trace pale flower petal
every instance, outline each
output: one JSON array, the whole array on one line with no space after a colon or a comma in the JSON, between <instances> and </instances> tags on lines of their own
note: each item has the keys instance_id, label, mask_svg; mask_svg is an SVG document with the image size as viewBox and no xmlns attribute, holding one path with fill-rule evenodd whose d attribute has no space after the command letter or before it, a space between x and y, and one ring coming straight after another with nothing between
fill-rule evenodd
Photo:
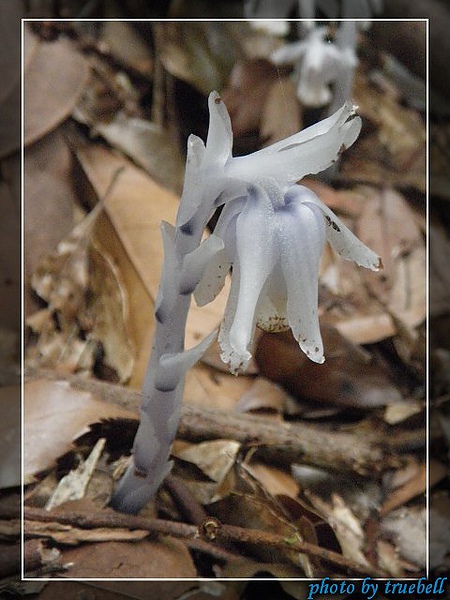
<instances>
[{"instance_id":1,"label":"pale flower petal","mask_svg":"<svg viewBox=\"0 0 450 600\"><path fill-rule=\"evenodd\" d=\"M289 326L286 309L287 309L287 289L282 270L280 260L274 268L262 291L256 310L256 325L263 330L269 332L279 332L288 330Z\"/></svg>"},{"instance_id":2,"label":"pale flower petal","mask_svg":"<svg viewBox=\"0 0 450 600\"><path fill-rule=\"evenodd\" d=\"M276 180L282 185L293 184L308 174L316 173L327 168L336 161L342 151L351 145L359 135L362 120L356 115L355 108L351 103L346 103L335 113L326 119L300 132L250 155L231 159L228 164L226 171L228 177L233 177L245 181L257 181L263 178L271 178Z\"/></svg>"},{"instance_id":3,"label":"pale flower petal","mask_svg":"<svg viewBox=\"0 0 450 600\"><path fill-rule=\"evenodd\" d=\"M243 357L237 353L230 343L230 330L233 324L239 295L240 279L240 271L239 266L237 263L233 269L233 275L231 280L231 284L224 315L220 329L218 339L221 350L221 358L224 363L229 364L230 373L237 374L245 370L251 357L249 352Z\"/></svg>"},{"instance_id":4,"label":"pale flower petal","mask_svg":"<svg viewBox=\"0 0 450 600\"><path fill-rule=\"evenodd\" d=\"M222 239L216 235L212 234L202 242L196 249L185 256L183 262L179 292L185 295L193 292L205 273L208 266L224 248L224 243Z\"/></svg>"},{"instance_id":5,"label":"pale flower petal","mask_svg":"<svg viewBox=\"0 0 450 600\"><path fill-rule=\"evenodd\" d=\"M321 363L324 361L323 348L318 319L318 277L319 263L325 240L325 227L322 215L316 205L299 203L294 206L297 219L291 219L289 214L285 215L284 224L284 235L280 237L282 258L281 263L288 292L287 311L289 323L295 338L306 355L315 362Z\"/></svg>"},{"instance_id":6,"label":"pale flower petal","mask_svg":"<svg viewBox=\"0 0 450 600\"><path fill-rule=\"evenodd\" d=\"M210 118L206 147L205 161L209 164L218 164L223 166L231 156L233 140L233 137L230 118L226 107L219 94L214 91L209 95L208 102Z\"/></svg>"},{"instance_id":7,"label":"pale flower petal","mask_svg":"<svg viewBox=\"0 0 450 600\"><path fill-rule=\"evenodd\" d=\"M198 209L201 203L203 193L200 169L205 155L205 146L203 141L192 133L188 138L186 164L183 192L182 196L183 200L180 204L177 216L177 227L181 227L187 223L193 216Z\"/></svg>"},{"instance_id":8,"label":"pale flower petal","mask_svg":"<svg viewBox=\"0 0 450 600\"><path fill-rule=\"evenodd\" d=\"M333 211L313 193L309 201L317 205L324 214L327 226L326 235L328 241L332 247L342 258L353 261L358 265L376 271L382 268L381 258L373 251L364 244L357 236L353 234L343 222L335 215Z\"/></svg>"},{"instance_id":9,"label":"pale flower petal","mask_svg":"<svg viewBox=\"0 0 450 600\"><path fill-rule=\"evenodd\" d=\"M194 294L195 301L199 306L203 306L214 300L220 292L225 284L225 280L234 259L236 244L236 225L235 221L242 210L244 205L243 199L238 198L227 203L223 209L216 225L213 235L223 240L226 249L220 251L214 256L206 267L203 275L195 289Z\"/></svg>"},{"instance_id":10,"label":"pale flower petal","mask_svg":"<svg viewBox=\"0 0 450 600\"><path fill-rule=\"evenodd\" d=\"M229 335L230 344L234 351L243 357L246 362L250 358L248 348L253 337L255 322L255 310L263 287L277 261L277 257L274 253L273 246L274 209L266 191L255 186L250 192L250 196L242 212L238 217L236 223L236 258L234 264L239 263L240 279L239 295L234 318Z\"/></svg>"}]
</instances>

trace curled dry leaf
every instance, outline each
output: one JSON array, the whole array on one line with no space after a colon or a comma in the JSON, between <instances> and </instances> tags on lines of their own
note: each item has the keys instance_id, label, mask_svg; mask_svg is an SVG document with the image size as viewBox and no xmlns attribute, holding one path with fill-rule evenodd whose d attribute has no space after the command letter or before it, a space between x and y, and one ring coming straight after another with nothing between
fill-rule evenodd
<instances>
[{"instance_id":1,"label":"curled dry leaf","mask_svg":"<svg viewBox=\"0 0 450 600\"><path fill-rule=\"evenodd\" d=\"M113 368L121 382L128 380L132 372L134 351L126 325L127 317L127 301L124 288L120 280L120 275L113 262L99 247L90 248L93 230L102 207L100 202L73 230L70 235L59 243L54 254L47 256L32 277L31 284L37 295L47 303L47 307L31 315L26 323L38 337L36 343L28 347L27 357L29 366L46 367L58 367L70 371L84 371L91 373L100 348L104 354L103 363Z\"/></svg>"},{"instance_id":2,"label":"curled dry leaf","mask_svg":"<svg viewBox=\"0 0 450 600\"><path fill-rule=\"evenodd\" d=\"M117 268L113 259L99 245L95 245L91 250L90 254L92 271L90 285L93 292L93 298L91 309L94 316L92 327L89 337L100 342L104 351L104 363L112 368L118 374L120 382L126 382L131 378L136 353L128 325L128 302L127 291L122 281L121 273Z\"/></svg>"},{"instance_id":3,"label":"curled dry leaf","mask_svg":"<svg viewBox=\"0 0 450 600\"><path fill-rule=\"evenodd\" d=\"M196 466L205 475L209 478L209 481L193 481L185 480L186 485L190 488L194 496L203 504L207 504L220 498L227 495L232 488L234 482L233 478L228 476L236 460L241 445L233 440L215 440L194 445L174 452L175 456Z\"/></svg>"},{"instance_id":4,"label":"curled dry leaf","mask_svg":"<svg viewBox=\"0 0 450 600\"><path fill-rule=\"evenodd\" d=\"M365 534L360 522L349 507L345 502L342 497L335 493L332 493L331 498L328 502L308 490L307 496L315 508L323 514L334 530L341 546L344 556L360 564L370 566L364 554Z\"/></svg>"}]
</instances>

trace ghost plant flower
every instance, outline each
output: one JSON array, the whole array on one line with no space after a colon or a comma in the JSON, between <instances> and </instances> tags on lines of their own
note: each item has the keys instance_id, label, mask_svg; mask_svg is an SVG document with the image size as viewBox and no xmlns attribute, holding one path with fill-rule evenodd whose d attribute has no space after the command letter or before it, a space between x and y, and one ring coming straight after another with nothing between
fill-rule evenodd
<instances>
[{"instance_id":1,"label":"ghost plant flower","mask_svg":"<svg viewBox=\"0 0 450 600\"><path fill-rule=\"evenodd\" d=\"M351 85L353 78L353 71L357 63L355 49L356 35L350 33L357 30L355 23L350 21L342 24L337 33L338 42L334 43L326 40L327 28L320 26L310 28L305 38L300 41L286 44L273 53L271 59L276 65L293 64L297 81L297 96L306 107L320 107L329 103L332 99L331 83L335 85L335 90L346 100L349 99Z\"/></svg>"},{"instance_id":2,"label":"ghost plant flower","mask_svg":"<svg viewBox=\"0 0 450 600\"><path fill-rule=\"evenodd\" d=\"M335 114L303 131L245 157L232 157L233 139L229 115L219 95L214 91L209 98L210 120L206 144L196 136L189 137L185 179L175 226L163 223L164 260L159 291L155 306L156 326L152 351L143 386L140 423L133 447L133 461L121 481L111 501L112 506L124 512L137 512L154 494L170 469L170 448L176 434L181 408L185 373L201 356L218 334L213 333L195 347L186 351L184 347L184 334L191 295L202 305L211 301L221 289L228 270L232 267L232 283L219 338L223 359L235 373L245 368L250 358L251 343L256 324L273 331L290 327L304 352L315 362L323 362L323 349L317 314L318 263L326 238L340 255L370 269L378 269L380 259L352 234L312 191L297 184L302 177L328 168L358 136L362 124L351 103L344 104ZM217 207L222 205L223 210L213 234L202 241L204 229Z\"/></svg>"}]
</instances>

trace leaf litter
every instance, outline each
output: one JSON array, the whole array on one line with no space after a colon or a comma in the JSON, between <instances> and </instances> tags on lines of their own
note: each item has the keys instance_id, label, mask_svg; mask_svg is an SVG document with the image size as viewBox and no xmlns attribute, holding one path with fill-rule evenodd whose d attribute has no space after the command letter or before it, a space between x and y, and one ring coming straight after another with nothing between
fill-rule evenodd
<instances>
[{"instance_id":1,"label":"leaf litter","mask_svg":"<svg viewBox=\"0 0 450 600\"><path fill-rule=\"evenodd\" d=\"M61 509L73 507L72 491L58 509L46 510L53 522L27 520L26 537L54 541L68 567L63 577L144 577L253 576L261 571L276 576L348 575L356 563L369 574L373 568L398 577L423 573L424 437L423 366L420 362L421 328L425 318L425 128L422 116L376 85L361 69L357 74L355 91L361 114L369 126L352 152L345 153L337 182L307 181L359 236L382 255L386 270L369 277L328 253L322 259L320 309L327 361L318 371L300 355L285 334L265 334L259 338L253 372L237 380L218 367L215 349L188 375L184 402L204 412L214 406L224 413L257 414L255 437L269 419L285 425L306 420L319 436L337 431L360 436L371 430L371 439L381 446L396 433L400 435L390 451L396 459L386 471L363 476L302 463L302 456L290 464L265 464L258 459L259 443L200 439L190 430L174 446L175 468L173 477L187 490L180 505L168 483L142 515L182 526L187 506L218 520L221 527L236 526L246 542L198 541L137 528L80 527L76 520L65 529L58 517ZM173 222L178 200L179 169L166 152L181 156L184 130L203 131L202 113L191 106L212 86L233 90L232 68L238 58L253 62L256 54L240 41L243 24L219 26L218 46L211 48L212 30L204 23L199 37L193 24L182 29L160 23L149 31L156 39L154 51L133 58L100 52L110 32L93 39L79 24L72 42L64 40L64 55L90 67L90 79L68 72L77 102L59 107L62 116L34 135L42 138L50 127L61 130L71 151L73 166L95 207L40 265L30 280L43 308L28 316L27 369L38 369L39 381L26 383L25 460L27 506L44 506L66 476L79 483L94 445L103 438L105 446L92 469L91 484L77 493L78 511L87 516L105 512L120 462L128 455L137 417L135 395L128 405L126 396L141 385L154 324L152 314L163 259L158 223L163 219ZM258 144L281 137L312 116L294 98L279 73L268 88L257 68L251 75L268 90L266 104L256 108L250 96L234 97L243 135L235 141L249 152ZM68 373L74 373L89 386L92 377L123 385L121 394L105 405L63 382ZM219 324L224 304L219 297L217 305L201 311L193 305L186 343L191 346ZM114 76L113 102L107 106L107 119L101 103L108 99L99 83L106 72ZM298 541L336 553L324 559L295 548ZM400 484L388 484L387 474L399 476L410 464L418 465ZM33 76L47 77L40 63L29 61ZM264 534L278 534L278 547L266 546ZM408 537L404 524L414 522L415 539ZM73 116L74 138L62 121ZM176 94L181 85L187 85L183 102ZM372 540L370 527L382 533L382 539ZM152 558L144 564L136 558L144 552ZM33 93L33 106L39 107L39 89ZM45 381L49 369L56 381ZM353 495L343 491L350 481ZM79 204L86 210L86 194ZM128 26L126 35L138 35ZM432 483L439 488L440 474ZM170 164L169 174L160 174Z\"/></svg>"}]
</instances>

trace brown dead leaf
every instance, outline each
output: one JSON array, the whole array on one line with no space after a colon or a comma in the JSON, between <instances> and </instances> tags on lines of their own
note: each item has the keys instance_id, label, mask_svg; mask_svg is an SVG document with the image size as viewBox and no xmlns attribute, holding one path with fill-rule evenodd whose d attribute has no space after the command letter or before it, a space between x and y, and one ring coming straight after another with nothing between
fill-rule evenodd
<instances>
[{"instance_id":1,"label":"brown dead leaf","mask_svg":"<svg viewBox=\"0 0 450 600\"><path fill-rule=\"evenodd\" d=\"M140 578L193 578L198 576L187 547L180 541L172 538L162 538L158 540L138 540L132 543L118 542L92 543L69 550L63 552L63 561L71 565L64 575L70 578L127 578L131 579Z\"/></svg>"},{"instance_id":2,"label":"brown dead leaf","mask_svg":"<svg viewBox=\"0 0 450 600\"><path fill-rule=\"evenodd\" d=\"M400 194L391 189L385 188L380 193L373 189L367 188L371 201L367 203L357 225L357 234L376 252L381 256L384 268L376 273L364 273L364 278L372 292L389 311L408 328L415 327L424 320L426 312L426 250L422 232L417 223L417 219L412 209Z\"/></svg>"},{"instance_id":3,"label":"brown dead leaf","mask_svg":"<svg viewBox=\"0 0 450 600\"><path fill-rule=\"evenodd\" d=\"M376 87L361 70L358 69L354 87L355 102L362 117L372 124L372 131L360 136L357 142L345 153L341 171L341 175L348 180L400 187L414 187L425 194L426 188L426 132L425 125L419 113L415 110L404 107L391 96Z\"/></svg>"},{"instance_id":4,"label":"brown dead leaf","mask_svg":"<svg viewBox=\"0 0 450 600\"><path fill-rule=\"evenodd\" d=\"M403 484L390 493L386 500L380 508L380 514L385 515L394 510L402 506L412 499L422 494L426 494L427 484L427 466L423 462L417 469L415 474ZM431 486L447 476L447 467L437 461L432 461L430 468L430 484Z\"/></svg>"},{"instance_id":5,"label":"brown dead leaf","mask_svg":"<svg viewBox=\"0 0 450 600\"><path fill-rule=\"evenodd\" d=\"M91 249L90 255L92 274L90 281L90 285L93 292L93 298L91 309L94 316L92 329L89 333L89 337L100 342L105 353L103 361L117 373L120 382L128 382L133 372L135 353L134 343L129 331L128 323L129 317L128 294L114 260L105 250L97 245Z\"/></svg>"},{"instance_id":6,"label":"brown dead leaf","mask_svg":"<svg viewBox=\"0 0 450 600\"><path fill-rule=\"evenodd\" d=\"M159 52L159 57L164 67L171 75L188 83L206 95L213 89L221 90L240 52L241 39L238 33L246 30L246 24L219 22L212 23L198 22L168 22L158 24L155 28L155 35ZM230 31L235 31L234 35L230 35Z\"/></svg>"},{"instance_id":7,"label":"brown dead leaf","mask_svg":"<svg viewBox=\"0 0 450 600\"><path fill-rule=\"evenodd\" d=\"M202 504L207 504L225 496L230 492L234 483L233 475L229 476L236 459L241 446L237 442L230 440L215 440L197 444L182 448L173 451L174 456L196 466L209 480L203 481L184 479L185 484L189 487L194 497Z\"/></svg>"},{"instance_id":8,"label":"brown dead leaf","mask_svg":"<svg viewBox=\"0 0 450 600\"><path fill-rule=\"evenodd\" d=\"M309 360L302 352L290 332L266 333L260 338L255 357L262 375L284 387L289 393L311 402L330 403L340 406L352 406L362 408L371 408L402 401L402 395L383 369L372 361L367 353L341 335L333 326L323 323L321 328L324 344L326 360L324 364L319 365Z\"/></svg>"},{"instance_id":9,"label":"brown dead leaf","mask_svg":"<svg viewBox=\"0 0 450 600\"><path fill-rule=\"evenodd\" d=\"M134 351L126 325L127 317L127 300L125 290L120 280L120 275L113 262L98 246L91 248L92 234L103 204L99 203L58 245L54 253L45 257L31 279L33 290L48 306L28 317L27 324L37 336L36 342L29 345L27 355L28 365L36 367L56 367L72 372L79 371L91 374L100 350L104 353L102 363L113 368L120 381L126 381L132 373Z\"/></svg>"},{"instance_id":10,"label":"brown dead leaf","mask_svg":"<svg viewBox=\"0 0 450 600\"><path fill-rule=\"evenodd\" d=\"M57 458L72 448L72 441L86 431L89 425L104 419L119 417L128 418L135 418L135 414L119 407L98 401L91 394L73 389L67 381L50 381L38 380L24 384L24 475L25 481L31 480L35 474L44 471L52 466Z\"/></svg>"},{"instance_id":11,"label":"brown dead leaf","mask_svg":"<svg viewBox=\"0 0 450 600\"><path fill-rule=\"evenodd\" d=\"M48 135L37 144L33 145L26 149L24 160L24 256L25 298L25 314L29 314L33 310L29 284L29 280L45 256L53 252L61 239L70 233L74 225L74 204L76 197L71 178L71 159L70 152L59 129Z\"/></svg>"},{"instance_id":12,"label":"brown dead leaf","mask_svg":"<svg viewBox=\"0 0 450 600\"><path fill-rule=\"evenodd\" d=\"M247 59L237 61L232 70L226 86L222 91L221 95L229 113L235 138L239 138L244 135L259 130L261 118L266 105L268 92L277 81L277 68L266 59Z\"/></svg>"},{"instance_id":13,"label":"brown dead leaf","mask_svg":"<svg viewBox=\"0 0 450 600\"><path fill-rule=\"evenodd\" d=\"M414 211L399 193L387 188L382 191L366 186L357 186L355 200L361 200L361 208L353 225L348 224L364 242L381 256L385 268L376 273L360 268L348 261L344 261L327 247L322 257L321 270L321 290L320 305L322 319L334 325L346 337L357 343L372 343L397 335L399 343L403 340L403 349L399 347L399 352L409 364L412 352L419 355L418 346L412 351L416 344L420 344L420 333L414 329L424 321L426 306L426 250L422 230L423 218ZM333 204L340 203L335 195L331 195ZM343 190L340 195L347 194Z\"/></svg>"},{"instance_id":14,"label":"brown dead leaf","mask_svg":"<svg viewBox=\"0 0 450 600\"><path fill-rule=\"evenodd\" d=\"M305 539L303 532L299 524L292 523L290 517L283 507L256 478L252 476L246 466L236 464L235 469L236 485L234 490L225 497L208 505L208 512L227 524L277 533L284 536L288 539L298 537L303 540ZM249 545L248 549L251 556L267 562L274 562L291 563L299 567L298 576L314 577L318 572L316 560L295 552L264 548L260 543L259 545Z\"/></svg>"},{"instance_id":15,"label":"brown dead leaf","mask_svg":"<svg viewBox=\"0 0 450 600\"><path fill-rule=\"evenodd\" d=\"M285 407L287 393L280 386L263 377L257 377L249 390L242 395L234 409L239 412L259 412L277 414L282 414Z\"/></svg>"},{"instance_id":16,"label":"brown dead leaf","mask_svg":"<svg viewBox=\"0 0 450 600\"><path fill-rule=\"evenodd\" d=\"M308 490L305 494L316 510L320 511L334 530L345 557L356 562L361 565L370 566L364 554L365 538L365 533L360 522L348 505L345 502L342 497L335 493L332 493L331 498L328 502Z\"/></svg>"},{"instance_id":17,"label":"brown dead leaf","mask_svg":"<svg viewBox=\"0 0 450 600\"><path fill-rule=\"evenodd\" d=\"M124 541L132 541L141 540L148 536L148 531L142 530L131 530L116 528L105 528L83 529L55 522L43 523L45 522L26 520L24 532L27 537L37 537L50 539L59 544L75 546L85 542L101 542Z\"/></svg>"},{"instance_id":18,"label":"brown dead leaf","mask_svg":"<svg viewBox=\"0 0 450 600\"><path fill-rule=\"evenodd\" d=\"M263 487L265 489L274 497L281 494L293 498L297 498L299 491L299 486L297 482L291 474L282 469L255 461L246 462L246 469L254 478L258 480Z\"/></svg>"},{"instance_id":19,"label":"brown dead leaf","mask_svg":"<svg viewBox=\"0 0 450 600\"><path fill-rule=\"evenodd\" d=\"M101 23L101 37L102 43L106 45L111 53L121 61L132 66L130 67L146 76L151 76L153 67L153 58L149 44L142 37L132 23L124 21L110 20Z\"/></svg>"},{"instance_id":20,"label":"brown dead leaf","mask_svg":"<svg viewBox=\"0 0 450 600\"><path fill-rule=\"evenodd\" d=\"M89 68L85 59L75 49L71 42L64 39L48 42L36 39L29 29L25 26L24 31L25 57L24 94L24 145L30 145L48 133L70 116L88 80Z\"/></svg>"}]
</instances>

